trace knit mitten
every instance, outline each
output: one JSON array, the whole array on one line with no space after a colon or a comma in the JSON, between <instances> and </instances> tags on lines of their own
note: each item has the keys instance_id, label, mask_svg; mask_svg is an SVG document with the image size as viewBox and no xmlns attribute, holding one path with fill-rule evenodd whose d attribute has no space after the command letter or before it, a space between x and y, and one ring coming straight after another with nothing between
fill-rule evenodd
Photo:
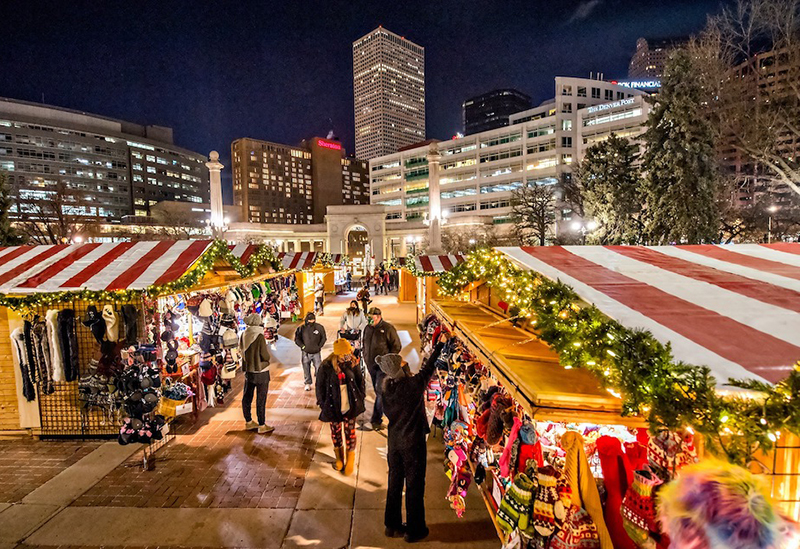
<instances>
[{"instance_id":1,"label":"knit mitten","mask_svg":"<svg viewBox=\"0 0 800 549\"><path fill-rule=\"evenodd\" d=\"M650 532L658 532L658 527L656 523L656 515L653 489L662 483L654 474L647 470L639 470L634 472L634 481L628 489L622 503L621 513L624 528L633 542L640 546L647 542L650 536Z\"/></svg>"},{"instance_id":2,"label":"knit mitten","mask_svg":"<svg viewBox=\"0 0 800 549\"><path fill-rule=\"evenodd\" d=\"M560 509L561 518L563 519L564 508L562 503L558 499L556 478L557 472L552 466L547 466L539 468L537 476L538 482L538 487L533 507L533 516L534 526L537 532L543 536L549 536L554 532L556 524L556 512L555 507L558 502Z\"/></svg>"},{"instance_id":3,"label":"knit mitten","mask_svg":"<svg viewBox=\"0 0 800 549\"><path fill-rule=\"evenodd\" d=\"M557 527L561 528L572 505L572 489L567 480L566 475L559 473L556 480L556 491L558 499L554 506L554 515L556 518L556 523Z\"/></svg>"},{"instance_id":4,"label":"knit mitten","mask_svg":"<svg viewBox=\"0 0 800 549\"><path fill-rule=\"evenodd\" d=\"M500 526L506 533L510 533L519 527L523 529L527 527L530 514L532 493L531 492L532 484L529 478L525 474L520 474L516 478L513 484L510 485L501 503L497 513L497 521Z\"/></svg>"}]
</instances>

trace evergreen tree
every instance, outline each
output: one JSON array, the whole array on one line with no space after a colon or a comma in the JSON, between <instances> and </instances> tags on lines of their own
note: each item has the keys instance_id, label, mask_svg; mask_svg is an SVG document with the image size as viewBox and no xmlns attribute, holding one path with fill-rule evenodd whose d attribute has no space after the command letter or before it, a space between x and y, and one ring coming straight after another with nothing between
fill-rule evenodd
<instances>
[{"instance_id":1,"label":"evergreen tree","mask_svg":"<svg viewBox=\"0 0 800 549\"><path fill-rule=\"evenodd\" d=\"M644 136L646 151L643 156L642 169L645 175L646 222L650 243L691 243L712 242L718 238L720 219L716 201L718 178L713 132L702 108L704 94L691 57L686 50L678 50L671 56L666 65L660 93L652 100L654 106L649 116L648 128Z\"/></svg>"},{"instance_id":2,"label":"evergreen tree","mask_svg":"<svg viewBox=\"0 0 800 549\"><path fill-rule=\"evenodd\" d=\"M640 173L636 164L638 155L638 146L625 139L612 134L608 139L594 145L588 149L584 158L574 171L574 178L578 183L586 216L594 219L598 224L598 229L589 237L593 241L604 245L613 244L639 244L643 239L643 227L641 217L643 200Z\"/></svg>"},{"instance_id":3,"label":"evergreen tree","mask_svg":"<svg viewBox=\"0 0 800 549\"><path fill-rule=\"evenodd\" d=\"M6 173L0 172L0 246L10 246L22 244L23 238L17 232L11 224L9 217L9 211L12 204L12 199L7 182Z\"/></svg>"}]
</instances>

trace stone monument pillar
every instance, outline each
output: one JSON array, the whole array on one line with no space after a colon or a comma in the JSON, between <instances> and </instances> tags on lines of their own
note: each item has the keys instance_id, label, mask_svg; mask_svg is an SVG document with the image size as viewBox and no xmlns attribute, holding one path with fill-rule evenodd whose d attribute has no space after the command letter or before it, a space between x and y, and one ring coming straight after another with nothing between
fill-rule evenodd
<instances>
[{"instance_id":1,"label":"stone monument pillar","mask_svg":"<svg viewBox=\"0 0 800 549\"><path fill-rule=\"evenodd\" d=\"M221 238L223 235L225 222L222 199L221 178L220 171L224 167L219 161L219 155L217 151L211 151L209 154L209 161L205 164L209 170L211 215L210 222L212 234L215 238Z\"/></svg>"},{"instance_id":2,"label":"stone monument pillar","mask_svg":"<svg viewBox=\"0 0 800 549\"><path fill-rule=\"evenodd\" d=\"M438 151L437 143L432 143L427 156L428 163L429 199L429 213L428 217L429 227L429 243L427 253L433 255L442 254L441 226L442 222L442 216L439 177L439 171L441 156Z\"/></svg>"}]
</instances>

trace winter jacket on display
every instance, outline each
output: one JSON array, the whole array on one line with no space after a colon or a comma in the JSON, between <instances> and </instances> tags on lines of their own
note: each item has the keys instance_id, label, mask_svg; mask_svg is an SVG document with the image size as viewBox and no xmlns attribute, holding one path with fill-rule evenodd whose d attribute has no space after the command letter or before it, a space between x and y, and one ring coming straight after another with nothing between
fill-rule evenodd
<instances>
[{"instance_id":1,"label":"winter jacket on display","mask_svg":"<svg viewBox=\"0 0 800 549\"><path fill-rule=\"evenodd\" d=\"M364 357L366 366L371 372L378 368L375 359L379 356L391 353L399 353L402 347L397 331L393 325L382 319L378 324L364 327L362 352Z\"/></svg>"},{"instance_id":2,"label":"winter jacket on display","mask_svg":"<svg viewBox=\"0 0 800 549\"><path fill-rule=\"evenodd\" d=\"M342 367L349 401L349 410L343 415L341 411L341 400L340 378L333 364L334 355L330 355L321 364L317 372L316 385L316 392L317 404L321 410L319 419L324 422L341 422L347 419L352 419L357 417L365 411L364 403L366 394L365 381L362 375L361 368L354 363L349 366Z\"/></svg>"},{"instance_id":3,"label":"winter jacket on display","mask_svg":"<svg viewBox=\"0 0 800 549\"><path fill-rule=\"evenodd\" d=\"M43 320L38 320L32 324L32 335L34 351L36 357L38 370L37 375L41 385L42 391L45 395L54 393L53 380L52 363L46 324Z\"/></svg>"},{"instance_id":4,"label":"winter jacket on display","mask_svg":"<svg viewBox=\"0 0 800 549\"><path fill-rule=\"evenodd\" d=\"M247 327L240 337L239 342L239 350L242 357L242 365L247 381L257 385L266 383L270 380L269 369L270 357L266 340L264 336L259 315L254 314L247 317L245 320Z\"/></svg>"},{"instance_id":5,"label":"winter jacket on display","mask_svg":"<svg viewBox=\"0 0 800 549\"><path fill-rule=\"evenodd\" d=\"M435 349L416 375L394 379L387 378L383 381L382 400L385 414L389 420L388 435L388 448L390 452L395 449L425 444L425 437L430 431L425 405L425 394L427 386L435 370L435 365L442 348L441 343Z\"/></svg>"},{"instance_id":6,"label":"winter jacket on display","mask_svg":"<svg viewBox=\"0 0 800 549\"><path fill-rule=\"evenodd\" d=\"M58 328L66 381L74 381L78 379L79 375L79 363L77 338L75 330L75 314L73 309L64 309L58 312Z\"/></svg>"},{"instance_id":7,"label":"winter jacket on display","mask_svg":"<svg viewBox=\"0 0 800 549\"><path fill-rule=\"evenodd\" d=\"M27 401L33 401L36 397L36 391L34 381L31 376L31 367L28 361L25 342L24 331L20 327L11 332L12 345L14 349L21 374L23 395Z\"/></svg>"},{"instance_id":8,"label":"winter jacket on display","mask_svg":"<svg viewBox=\"0 0 800 549\"><path fill-rule=\"evenodd\" d=\"M294 340L297 345L304 352L310 354L316 354L320 352L326 341L326 335L324 327L314 321L307 321L303 325L299 326L295 332Z\"/></svg>"},{"instance_id":9,"label":"winter jacket on display","mask_svg":"<svg viewBox=\"0 0 800 549\"><path fill-rule=\"evenodd\" d=\"M60 382L64 381L64 367L58 325L58 310L51 310L46 311L45 318L49 345L51 357L51 363L54 382Z\"/></svg>"},{"instance_id":10,"label":"winter jacket on display","mask_svg":"<svg viewBox=\"0 0 800 549\"><path fill-rule=\"evenodd\" d=\"M32 323L26 319L23 326L24 346L26 357L26 362L29 367L29 374L33 383L37 382L38 362L33 341Z\"/></svg>"}]
</instances>

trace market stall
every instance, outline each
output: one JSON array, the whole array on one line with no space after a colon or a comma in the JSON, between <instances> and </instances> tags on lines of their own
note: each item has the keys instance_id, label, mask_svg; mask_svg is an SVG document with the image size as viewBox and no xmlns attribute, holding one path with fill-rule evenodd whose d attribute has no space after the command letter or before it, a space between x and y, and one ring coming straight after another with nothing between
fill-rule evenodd
<instances>
[{"instance_id":1,"label":"market stall","mask_svg":"<svg viewBox=\"0 0 800 549\"><path fill-rule=\"evenodd\" d=\"M424 353L439 341L446 341L438 382L430 388L438 403L434 423L444 429L453 508L462 513L460 496L472 480L478 485L504 544L511 546L568 547L584 538L588 547L665 547L668 542L655 515L656 494L686 466L715 455L769 475L773 495L786 517L800 516L799 442L790 429L797 428L800 368L792 367L800 357L800 285L800 245L777 244L772 246L592 247L502 248L474 253L446 273L438 273L439 296L430 300L421 328Z\"/></svg>"},{"instance_id":2,"label":"market stall","mask_svg":"<svg viewBox=\"0 0 800 549\"><path fill-rule=\"evenodd\" d=\"M437 282L438 276L464 261L465 256L461 254L454 254L450 255L422 255L414 256L412 261L406 261L400 275L399 302L417 302L417 320L421 319L427 314L430 301L438 296L438 286Z\"/></svg>"},{"instance_id":3,"label":"market stall","mask_svg":"<svg viewBox=\"0 0 800 549\"><path fill-rule=\"evenodd\" d=\"M14 392L3 391L2 431L29 430L44 437L90 437L119 435L121 443L145 442L158 437L165 418L222 402L233 368L236 336L241 315L256 307L278 317L277 288L293 284L294 276L287 278L269 248L252 245L231 246L219 241L164 241L154 242L92 243L57 246L24 246L0 249L0 328L7 330L10 351L0 370L0 383Z\"/></svg>"}]
</instances>

